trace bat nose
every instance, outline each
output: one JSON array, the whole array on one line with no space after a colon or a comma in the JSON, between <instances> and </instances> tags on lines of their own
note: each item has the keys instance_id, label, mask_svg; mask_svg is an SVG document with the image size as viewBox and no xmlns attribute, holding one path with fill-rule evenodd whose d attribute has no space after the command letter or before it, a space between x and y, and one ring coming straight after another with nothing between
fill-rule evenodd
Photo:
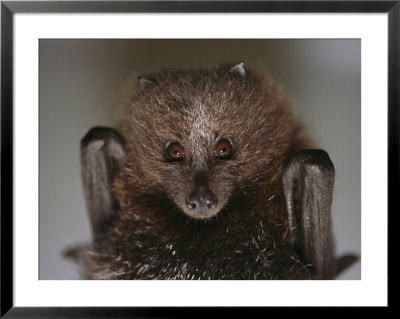
<instances>
[{"instance_id":1,"label":"bat nose","mask_svg":"<svg viewBox=\"0 0 400 319\"><path fill-rule=\"evenodd\" d=\"M207 188L197 188L187 197L186 202L187 205L190 210L201 213L206 212L216 207L217 201L217 199L213 193Z\"/></svg>"}]
</instances>

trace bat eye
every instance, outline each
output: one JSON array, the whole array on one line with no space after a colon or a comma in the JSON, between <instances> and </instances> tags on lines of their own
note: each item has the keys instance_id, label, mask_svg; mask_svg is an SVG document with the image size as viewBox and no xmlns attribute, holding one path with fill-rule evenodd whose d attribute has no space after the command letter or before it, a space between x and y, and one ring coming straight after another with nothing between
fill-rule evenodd
<instances>
[{"instance_id":1,"label":"bat eye","mask_svg":"<svg viewBox=\"0 0 400 319\"><path fill-rule=\"evenodd\" d=\"M174 142L170 144L169 144L167 148L167 156L169 160L173 161L177 161L183 159L185 155L183 146L181 146L178 142Z\"/></svg>"},{"instance_id":2,"label":"bat eye","mask_svg":"<svg viewBox=\"0 0 400 319\"><path fill-rule=\"evenodd\" d=\"M224 139L219 142L218 143L215 148L215 156L218 158L222 159L226 159L231 157L233 151L232 148L231 142L225 139Z\"/></svg>"}]
</instances>

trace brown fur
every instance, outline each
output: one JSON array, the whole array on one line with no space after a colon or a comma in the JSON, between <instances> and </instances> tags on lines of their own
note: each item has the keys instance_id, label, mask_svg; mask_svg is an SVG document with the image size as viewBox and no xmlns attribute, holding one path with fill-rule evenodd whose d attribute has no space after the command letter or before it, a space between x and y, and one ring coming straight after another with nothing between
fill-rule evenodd
<instances>
[{"instance_id":1,"label":"brown fur","mask_svg":"<svg viewBox=\"0 0 400 319\"><path fill-rule=\"evenodd\" d=\"M120 206L117 217L105 234L80 253L86 270L84 277L90 279L309 279L314 278L308 269L288 247L286 213L281 182L282 165L289 156L307 145L301 136L301 128L281 94L272 81L248 69L244 78L237 72L230 71L231 65L206 70L188 71L167 70L148 76L144 90L135 85L117 128L126 139L127 162L120 175L115 181L113 190L118 197ZM209 187L218 199L218 215L201 221L185 215L185 199L193 188L194 176L199 172L206 172ZM218 160L212 155L216 142L220 137L230 137L234 151L232 159ZM178 141L185 147L185 161L169 163L165 159L165 148L170 141Z\"/></svg>"}]
</instances>

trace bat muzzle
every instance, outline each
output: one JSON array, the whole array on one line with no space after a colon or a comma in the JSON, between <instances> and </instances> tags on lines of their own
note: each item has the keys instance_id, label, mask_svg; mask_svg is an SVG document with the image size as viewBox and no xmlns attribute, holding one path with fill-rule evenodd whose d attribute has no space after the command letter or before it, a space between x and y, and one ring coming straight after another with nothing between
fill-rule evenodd
<instances>
[{"instance_id":1,"label":"bat muzzle","mask_svg":"<svg viewBox=\"0 0 400 319\"><path fill-rule=\"evenodd\" d=\"M187 197L186 202L187 207L194 213L199 214L206 214L215 209L217 205L217 199L215 195L211 191L208 187L200 187L202 188L197 188Z\"/></svg>"},{"instance_id":2,"label":"bat muzzle","mask_svg":"<svg viewBox=\"0 0 400 319\"><path fill-rule=\"evenodd\" d=\"M211 190L208 185L206 174L200 173L195 176L194 181L194 187L191 193L187 196L185 204L186 204L185 211L187 213L192 217L201 219L210 217L218 213L218 200L214 193Z\"/></svg>"}]
</instances>

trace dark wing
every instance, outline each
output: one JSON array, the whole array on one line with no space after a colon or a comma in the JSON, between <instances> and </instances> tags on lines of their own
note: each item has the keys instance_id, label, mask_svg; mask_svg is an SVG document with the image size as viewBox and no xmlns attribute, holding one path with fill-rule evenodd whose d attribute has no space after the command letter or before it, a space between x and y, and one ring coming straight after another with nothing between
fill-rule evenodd
<instances>
[{"instance_id":1,"label":"dark wing","mask_svg":"<svg viewBox=\"0 0 400 319\"><path fill-rule=\"evenodd\" d=\"M287 207L290 236L291 243L295 250L306 263L312 265L313 271L323 279L332 279L337 273L331 229L331 211L332 195L335 171L334 166L327 153L322 150L305 150L297 153L293 156L284 168L283 177L283 185Z\"/></svg>"},{"instance_id":2,"label":"dark wing","mask_svg":"<svg viewBox=\"0 0 400 319\"><path fill-rule=\"evenodd\" d=\"M85 135L81 142L81 170L86 201L93 233L95 238L101 235L103 231L114 217L115 212L118 207L118 203L111 191L112 182L120 170L124 163L125 158L124 139L118 132L111 128L103 127L94 127Z\"/></svg>"}]
</instances>

